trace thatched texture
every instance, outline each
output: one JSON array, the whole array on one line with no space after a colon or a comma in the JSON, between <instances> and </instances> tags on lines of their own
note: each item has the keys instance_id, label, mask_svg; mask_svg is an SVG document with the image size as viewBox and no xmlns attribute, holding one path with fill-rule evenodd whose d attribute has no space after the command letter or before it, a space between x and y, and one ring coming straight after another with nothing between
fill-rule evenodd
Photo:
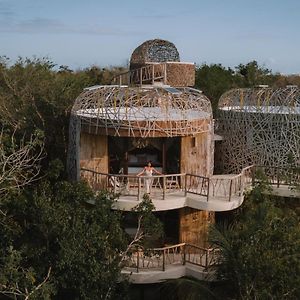
<instances>
[{"instance_id":1,"label":"thatched texture","mask_svg":"<svg viewBox=\"0 0 300 300\"><path fill-rule=\"evenodd\" d=\"M166 84L172 86L178 87L189 86L194 86L195 82L195 65L191 63L166 63Z\"/></svg>"},{"instance_id":2,"label":"thatched texture","mask_svg":"<svg viewBox=\"0 0 300 300\"><path fill-rule=\"evenodd\" d=\"M136 69L144 66L148 63L155 62L179 62L180 60L178 51L174 44L168 41L159 39L155 39L153 40L149 40L145 42L138 47L134 50L131 56L130 63L130 70Z\"/></svg>"},{"instance_id":3,"label":"thatched texture","mask_svg":"<svg viewBox=\"0 0 300 300\"><path fill-rule=\"evenodd\" d=\"M296 87L289 87L274 90L269 88L256 89L237 89L231 90L222 95L219 102L219 126L218 133L223 136L222 149L222 157L223 167L226 172L237 172L243 167L254 163L260 165L285 167L291 164L296 165L300 165L300 89Z\"/></svg>"}]
</instances>

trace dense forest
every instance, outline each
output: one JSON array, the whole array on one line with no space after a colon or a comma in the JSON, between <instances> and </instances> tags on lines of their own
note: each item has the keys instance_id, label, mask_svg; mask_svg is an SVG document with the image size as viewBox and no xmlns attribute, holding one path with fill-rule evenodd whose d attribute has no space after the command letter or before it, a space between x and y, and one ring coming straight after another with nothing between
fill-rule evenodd
<instances>
[{"instance_id":1,"label":"dense forest","mask_svg":"<svg viewBox=\"0 0 300 300\"><path fill-rule=\"evenodd\" d=\"M0 299L125 299L129 297L127 282L119 280L122 258L131 243L142 243L147 235L160 234L161 226L151 213L151 200L145 199L142 207L136 207L139 222L143 222L143 231L135 241L130 240L122 228L122 214L111 210L114 196L104 191L96 195L83 183L67 182L65 166L68 144L68 128L70 112L75 99L85 87L100 84L109 84L114 76L127 69L123 67L102 68L95 66L80 70L72 70L66 66L57 66L48 59L20 59L15 63L2 56L0 63L0 168ZM275 200L262 195L261 190L266 187L260 184L247 197L246 205L236 211L229 223L211 229L210 241L223 250L224 261L219 271L220 284L213 286L185 279L166 284L165 291L171 287L172 293L167 294L175 299L194 299L213 299L300 299L300 239L299 216L285 205L282 199ZM215 112L222 93L234 87L251 87L261 84L277 87L293 84L300 85L300 76L276 74L253 61L246 64L241 64L233 69L217 64L197 66L195 86L211 99ZM86 203L92 200L96 204L92 207Z\"/></svg>"}]
</instances>

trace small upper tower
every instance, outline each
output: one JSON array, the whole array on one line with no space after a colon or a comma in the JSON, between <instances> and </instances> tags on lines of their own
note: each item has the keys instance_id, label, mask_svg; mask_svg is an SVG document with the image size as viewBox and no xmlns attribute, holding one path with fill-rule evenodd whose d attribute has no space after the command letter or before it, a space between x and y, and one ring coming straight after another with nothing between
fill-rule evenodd
<instances>
[{"instance_id":1,"label":"small upper tower","mask_svg":"<svg viewBox=\"0 0 300 300\"><path fill-rule=\"evenodd\" d=\"M180 58L179 53L174 44L168 41L159 39L155 39L146 41L136 48L131 55L129 72L120 75L114 79L114 83L130 85L161 85L177 87L192 87L195 83L195 64L187 62L180 62Z\"/></svg>"}]
</instances>

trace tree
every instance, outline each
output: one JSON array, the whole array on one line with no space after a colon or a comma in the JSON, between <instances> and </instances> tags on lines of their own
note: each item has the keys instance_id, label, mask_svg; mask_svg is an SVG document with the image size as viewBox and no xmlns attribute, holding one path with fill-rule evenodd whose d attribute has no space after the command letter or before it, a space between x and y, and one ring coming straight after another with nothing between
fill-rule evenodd
<instances>
[{"instance_id":1,"label":"tree","mask_svg":"<svg viewBox=\"0 0 300 300\"><path fill-rule=\"evenodd\" d=\"M1 266L0 283L0 294L4 295L8 298L15 299L21 298L25 300L32 299L50 299L50 295L52 294L52 286L49 282L51 271L50 267L42 282L36 283L36 274L32 268L27 269L20 267L20 263L22 258L20 251L16 251L10 247L6 257L2 258L3 262Z\"/></svg>"},{"instance_id":2,"label":"tree","mask_svg":"<svg viewBox=\"0 0 300 300\"><path fill-rule=\"evenodd\" d=\"M300 238L299 217L292 212L286 209L282 210L276 207L273 202L265 197L262 193L261 187L257 186L251 194L246 198L246 205L231 225L216 226L212 231L210 237L212 243L221 249L221 264L218 270L219 279L227 282L228 294L235 299L298 299L300 295L300 259L299 255L300 251Z\"/></svg>"},{"instance_id":3,"label":"tree","mask_svg":"<svg viewBox=\"0 0 300 300\"><path fill-rule=\"evenodd\" d=\"M25 192L20 195L10 194L1 206L6 212L6 220L2 219L0 230L2 236L7 238L1 239L1 248L0 265L6 266L10 247L20 254L18 270L30 269L34 273L36 282L42 282L51 267L51 272L49 283L53 286L52 293L56 291L57 295L61 297L88 299L111 299L117 296L116 292L120 275L120 263L126 244L124 233L120 225L120 213L110 210L114 197L104 192L96 195L86 186L82 183L73 184L66 182L57 182L52 185L44 181L32 193ZM86 203L89 199L96 204L92 207L88 207ZM9 278L13 282L22 276L18 273L15 278ZM22 290L25 290L26 282L24 282ZM20 289L23 282L19 282Z\"/></svg>"},{"instance_id":4,"label":"tree","mask_svg":"<svg viewBox=\"0 0 300 300\"><path fill-rule=\"evenodd\" d=\"M273 84L277 78L277 75L273 75L271 70L268 69L263 66L259 66L257 62L257 61L254 60L246 64L240 64L236 67L235 78L236 83L241 87L253 87L257 85L263 84L272 86Z\"/></svg>"},{"instance_id":5,"label":"tree","mask_svg":"<svg viewBox=\"0 0 300 300\"><path fill-rule=\"evenodd\" d=\"M210 99L212 103L213 111L216 111L218 105L218 101L221 95L226 91L230 89L235 86L233 75L233 70L229 68L227 69L220 64L212 64L210 65L204 64L197 68L196 73L196 78L195 87L200 89Z\"/></svg>"},{"instance_id":6,"label":"tree","mask_svg":"<svg viewBox=\"0 0 300 300\"><path fill-rule=\"evenodd\" d=\"M38 178L40 171L40 162L43 156L43 135L37 131L34 136L31 136L30 140L25 144L22 140L20 145L16 145L15 136L9 137L2 131L0 138L0 168L1 172L0 177L0 196L2 197L10 191L22 188L31 183Z\"/></svg>"},{"instance_id":7,"label":"tree","mask_svg":"<svg viewBox=\"0 0 300 300\"><path fill-rule=\"evenodd\" d=\"M130 251L138 246L145 245L145 239L156 234L161 228L152 212L153 205L148 196L134 211L137 215L138 225L137 234L133 240L125 234L122 224L122 214L111 209L115 196L104 191L96 194L83 183L75 183L51 181L40 181L36 188L30 191L26 190L21 193L9 193L0 204L0 208L7 213L1 217L0 228L0 234L2 238L0 242L0 266L2 270L6 270L0 278L0 293L7 294L13 290L19 295L26 290L32 292L32 297L47 299L54 295L61 298L100 299L123 299L126 285L126 278L120 283L122 265ZM10 262L13 253L17 258L12 266Z\"/></svg>"}]
</instances>

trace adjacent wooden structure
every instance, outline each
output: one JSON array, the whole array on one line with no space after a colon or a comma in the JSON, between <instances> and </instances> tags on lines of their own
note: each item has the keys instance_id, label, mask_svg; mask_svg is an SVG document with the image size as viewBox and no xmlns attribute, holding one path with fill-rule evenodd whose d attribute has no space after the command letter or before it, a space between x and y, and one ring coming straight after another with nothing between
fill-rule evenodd
<instances>
[{"instance_id":1,"label":"adjacent wooden structure","mask_svg":"<svg viewBox=\"0 0 300 300\"><path fill-rule=\"evenodd\" d=\"M282 167L293 167L300 166L300 89L296 86L288 86L284 88L274 89L266 87L260 88L234 89L229 91L222 95L219 102L218 119L218 133L224 138L218 146L220 150L220 163L224 172L232 173L237 173L244 167L251 164Z\"/></svg>"}]
</instances>

